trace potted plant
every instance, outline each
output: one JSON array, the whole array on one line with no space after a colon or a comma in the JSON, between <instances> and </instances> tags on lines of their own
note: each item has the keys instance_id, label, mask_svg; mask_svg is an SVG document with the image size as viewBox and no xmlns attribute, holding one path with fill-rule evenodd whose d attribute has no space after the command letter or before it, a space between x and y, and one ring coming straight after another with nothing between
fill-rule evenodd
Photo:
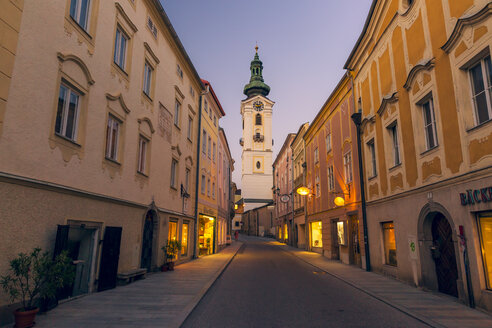
<instances>
[{"instance_id":1,"label":"potted plant","mask_svg":"<svg viewBox=\"0 0 492 328\"><path fill-rule=\"evenodd\" d=\"M36 314L39 310L35 303L38 298L55 298L57 290L72 283L75 276L75 270L70 259L64 251L54 259L46 252L42 253L40 248L34 248L31 253L19 253L17 257L11 260L8 274L0 277L0 285L9 296L12 303L20 299L22 307L14 311L15 321L15 327L19 328L32 327L34 324L34 319Z\"/></svg>"},{"instance_id":2,"label":"potted plant","mask_svg":"<svg viewBox=\"0 0 492 328\"><path fill-rule=\"evenodd\" d=\"M181 250L182 246L180 242L176 240L169 240L166 245L162 247L163 252L164 250L165 256L165 262L164 266L166 266L169 271L173 271L174 269L174 263L173 261L176 256L180 250Z\"/></svg>"}]
</instances>

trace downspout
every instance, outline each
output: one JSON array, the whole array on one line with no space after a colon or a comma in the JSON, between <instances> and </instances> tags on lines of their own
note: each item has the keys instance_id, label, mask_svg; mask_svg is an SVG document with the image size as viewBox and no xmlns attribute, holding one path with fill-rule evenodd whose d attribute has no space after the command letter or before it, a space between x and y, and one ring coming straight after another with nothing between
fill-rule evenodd
<instances>
[{"instance_id":1,"label":"downspout","mask_svg":"<svg viewBox=\"0 0 492 328\"><path fill-rule=\"evenodd\" d=\"M354 101L354 113L351 117L353 121L356 126L357 140L358 163L359 171L359 181L360 189L361 205L363 225L365 260L366 271L371 271L370 256L369 244L368 239L368 231L367 220L366 207L365 192L364 175L362 157L361 132L361 126L362 110L360 107L356 113L355 108L355 90L353 74L351 70L348 70L347 73L350 76L351 80L352 93Z\"/></svg>"},{"instance_id":2,"label":"downspout","mask_svg":"<svg viewBox=\"0 0 492 328\"><path fill-rule=\"evenodd\" d=\"M209 92L208 85L205 91L200 93L199 101L198 118L198 125L197 148L196 174L195 202L195 208L194 241L193 258L195 259L197 258L198 240L198 222L199 218L198 207L199 187L200 181L199 177L200 169L200 160L201 136L202 130L201 132L202 109L202 102L203 96Z\"/></svg>"},{"instance_id":3,"label":"downspout","mask_svg":"<svg viewBox=\"0 0 492 328\"><path fill-rule=\"evenodd\" d=\"M307 197L310 197L308 196L304 196L301 198L304 204L305 228L305 248L307 251L311 251L310 246L311 245L309 235L310 228L308 224L307 211ZM301 165L303 172L303 186L306 186L306 170L307 166L306 151L306 144L303 135L303 157L304 161Z\"/></svg>"},{"instance_id":4,"label":"downspout","mask_svg":"<svg viewBox=\"0 0 492 328\"><path fill-rule=\"evenodd\" d=\"M291 171L291 184L290 188L291 204L292 208L291 209L292 214L291 233L292 239L291 246L296 247L297 247L297 242L298 236L296 235L294 236L294 227L295 223L294 218L295 215L294 210L294 172L293 168L294 160L294 156L291 148L292 155L291 153L291 167L290 165ZM296 237L296 240L293 238Z\"/></svg>"}]
</instances>

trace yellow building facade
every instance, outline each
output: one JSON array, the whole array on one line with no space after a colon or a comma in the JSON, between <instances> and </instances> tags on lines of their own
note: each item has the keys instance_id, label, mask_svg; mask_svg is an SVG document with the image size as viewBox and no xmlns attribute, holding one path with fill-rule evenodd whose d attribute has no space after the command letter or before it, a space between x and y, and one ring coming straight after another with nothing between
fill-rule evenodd
<instances>
[{"instance_id":1,"label":"yellow building facade","mask_svg":"<svg viewBox=\"0 0 492 328\"><path fill-rule=\"evenodd\" d=\"M9 260L17 254L40 246L43 250L59 252L55 245L65 245L73 258L81 261L79 285L73 287L72 296L115 287L116 275L107 276L105 272L126 273L139 269L154 270L164 263L164 254L161 248L170 239L179 240L184 244L177 261L189 259L193 254L195 208L196 154L199 98L204 86L158 0L84 1L59 0L46 2L2 1L0 13L0 49L10 55L0 55L0 206L2 210L0 240L0 273L6 272ZM6 305L8 301L3 293L0 297L0 307ZM107 257L108 252L120 256Z\"/></svg>"},{"instance_id":2,"label":"yellow building facade","mask_svg":"<svg viewBox=\"0 0 492 328\"><path fill-rule=\"evenodd\" d=\"M492 2L482 0L385 0L374 1L362 33L345 66L352 75L358 109L362 111L362 142L371 264L374 270L420 286L456 297L467 303L492 310L492 139L491 67L490 48L492 41ZM464 265L468 257L470 266Z\"/></svg>"}]
</instances>

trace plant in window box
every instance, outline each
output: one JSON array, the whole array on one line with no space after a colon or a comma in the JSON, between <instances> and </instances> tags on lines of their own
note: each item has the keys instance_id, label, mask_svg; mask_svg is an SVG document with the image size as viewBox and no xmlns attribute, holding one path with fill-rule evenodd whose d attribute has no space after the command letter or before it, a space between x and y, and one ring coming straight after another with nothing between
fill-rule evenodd
<instances>
[{"instance_id":1,"label":"plant in window box","mask_svg":"<svg viewBox=\"0 0 492 328\"><path fill-rule=\"evenodd\" d=\"M162 247L163 252L164 250L165 256L165 262L163 266L163 271L167 271L164 269L165 266L169 271L174 271L174 263L173 261L176 257L179 252L182 248L182 246L180 242L176 240L169 240L166 245Z\"/></svg>"},{"instance_id":2,"label":"plant in window box","mask_svg":"<svg viewBox=\"0 0 492 328\"><path fill-rule=\"evenodd\" d=\"M12 303L21 300L22 307L14 311L15 320L17 328L30 327L34 326L34 319L36 314L39 310L35 301L46 299L52 299L56 297L56 293L59 289L72 284L75 276L75 269L66 251L63 252L54 259L46 252L42 253L40 248L34 248L30 254L24 253L19 253L18 256L10 261L10 268L8 274L0 277L0 285L10 298Z\"/></svg>"}]
</instances>

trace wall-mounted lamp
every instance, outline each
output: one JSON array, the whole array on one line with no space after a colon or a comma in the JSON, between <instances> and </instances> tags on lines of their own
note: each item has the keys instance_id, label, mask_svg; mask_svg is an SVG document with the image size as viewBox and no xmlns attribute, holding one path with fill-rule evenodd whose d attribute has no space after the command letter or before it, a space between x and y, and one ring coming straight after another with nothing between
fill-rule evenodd
<instances>
[{"instance_id":1,"label":"wall-mounted lamp","mask_svg":"<svg viewBox=\"0 0 492 328\"><path fill-rule=\"evenodd\" d=\"M305 196L310 194L311 192L309 188L305 187L300 187L298 188L297 188L296 192L301 195Z\"/></svg>"}]
</instances>

